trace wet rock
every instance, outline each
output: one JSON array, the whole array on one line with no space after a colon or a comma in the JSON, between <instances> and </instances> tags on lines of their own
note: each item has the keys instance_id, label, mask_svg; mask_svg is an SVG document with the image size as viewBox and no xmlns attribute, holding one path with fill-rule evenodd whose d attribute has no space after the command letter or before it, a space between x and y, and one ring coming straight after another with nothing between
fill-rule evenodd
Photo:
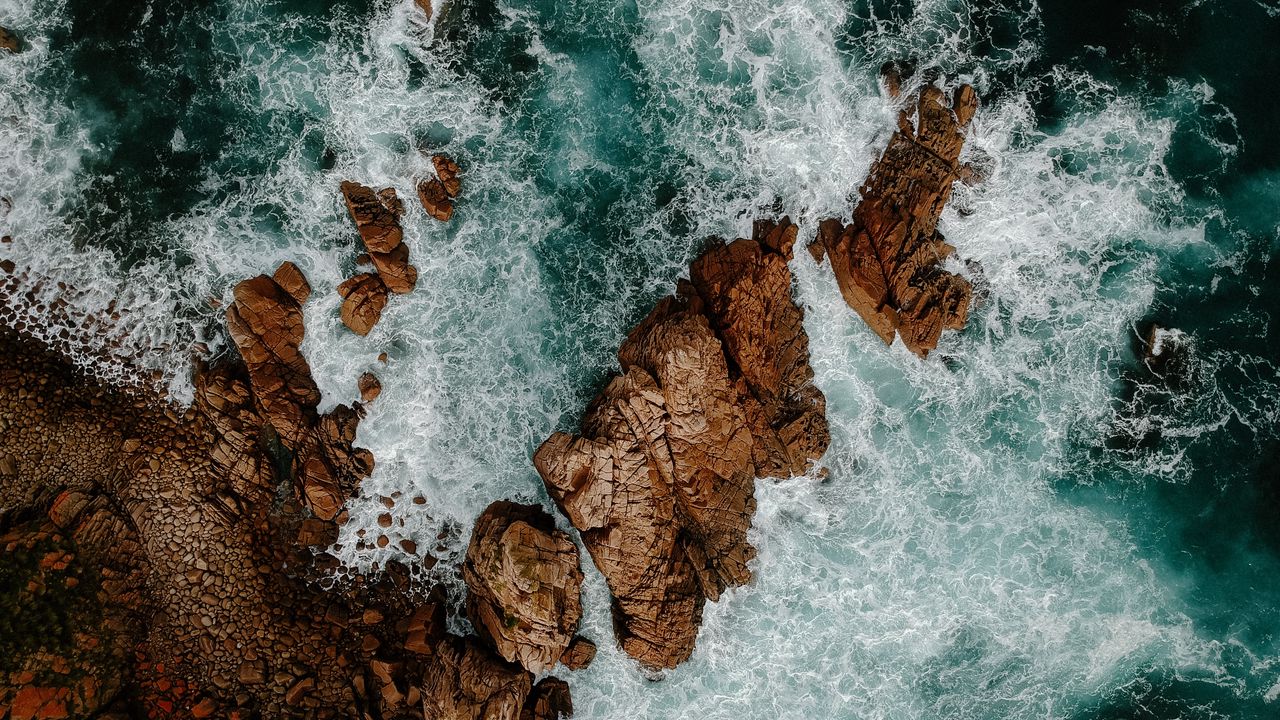
<instances>
[{"instance_id":1,"label":"wet rock","mask_svg":"<svg viewBox=\"0 0 1280 720\"><path fill-rule=\"evenodd\" d=\"M302 272L294 263L286 261L280 265L273 275L273 280L296 300L299 305L304 304L311 294L311 287Z\"/></svg>"},{"instance_id":2,"label":"wet rock","mask_svg":"<svg viewBox=\"0 0 1280 720\"><path fill-rule=\"evenodd\" d=\"M455 198L460 194L461 184L459 179L460 169L456 162L446 155L437 154L432 157L433 166L442 185L450 198Z\"/></svg>"},{"instance_id":3,"label":"wet rock","mask_svg":"<svg viewBox=\"0 0 1280 720\"><path fill-rule=\"evenodd\" d=\"M0 49L15 54L21 52L22 48L22 43L14 33L0 25Z\"/></svg>"},{"instance_id":4,"label":"wet rock","mask_svg":"<svg viewBox=\"0 0 1280 720\"><path fill-rule=\"evenodd\" d=\"M439 720L517 720L532 689L531 676L519 667L503 660L471 639L450 637L434 648L434 656L423 675L423 706L425 717Z\"/></svg>"},{"instance_id":5,"label":"wet rock","mask_svg":"<svg viewBox=\"0 0 1280 720\"><path fill-rule=\"evenodd\" d=\"M1145 367L1158 377L1177 382L1183 380L1189 373L1189 362L1192 351L1191 340L1185 332L1175 328L1167 328L1153 322L1141 336L1141 358Z\"/></svg>"},{"instance_id":6,"label":"wet rock","mask_svg":"<svg viewBox=\"0 0 1280 720\"><path fill-rule=\"evenodd\" d=\"M923 358L936 347L943 330L963 328L967 320L972 288L966 279L942 269L941 263L955 251L937 230L937 221L951 194L954 181L965 175L958 160L964 141L964 130L979 106L976 94L970 86L961 86L950 101L939 88L929 85L921 89L913 114L903 110L898 128L860 190L862 199L855 209L852 223L846 226L834 218L822 222L811 250L818 261L828 257L845 300L887 344L898 336L907 348Z\"/></svg>"},{"instance_id":7,"label":"wet rock","mask_svg":"<svg viewBox=\"0 0 1280 720\"><path fill-rule=\"evenodd\" d=\"M574 671L584 669L594 660L597 650L595 643L583 637L575 637L559 660L569 669Z\"/></svg>"},{"instance_id":8,"label":"wet rock","mask_svg":"<svg viewBox=\"0 0 1280 720\"><path fill-rule=\"evenodd\" d=\"M538 682L532 690L520 715L520 720L555 720L572 717L573 713L573 706L568 684L556 677L548 677Z\"/></svg>"},{"instance_id":9,"label":"wet rock","mask_svg":"<svg viewBox=\"0 0 1280 720\"><path fill-rule=\"evenodd\" d=\"M234 290L235 300L226 312L228 331L236 345L248 371L254 401L258 409L281 437L290 445L296 444L315 422L320 393L311 376L309 365L299 350L304 336L303 314L297 299L271 277L263 275L241 282Z\"/></svg>"},{"instance_id":10,"label":"wet rock","mask_svg":"<svg viewBox=\"0 0 1280 720\"><path fill-rule=\"evenodd\" d=\"M340 311L341 321L356 334L363 336L367 335L380 319L388 298L388 290L380 275L371 273L362 273L346 280L338 288L338 293L343 299Z\"/></svg>"},{"instance_id":11,"label":"wet rock","mask_svg":"<svg viewBox=\"0 0 1280 720\"><path fill-rule=\"evenodd\" d=\"M663 299L631 333L617 353L624 374L614 377L588 408L580 436L557 432L538 449L533 460L553 499L577 529L612 591L615 628L622 648L649 668L673 667L691 655L705 600L751 579L747 564L756 552L746 539L755 507L754 482L758 475L786 476L807 470L829 443L823 395L813 386L801 313L790 296L791 275L786 262L795 239L795 226L786 221L757 224L753 239L713 244L691 267L692 281L680 283L676 296Z\"/></svg>"},{"instance_id":12,"label":"wet rock","mask_svg":"<svg viewBox=\"0 0 1280 720\"><path fill-rule=\"evenodd\" d=\"M552 518L536 506L499 501L490 505L476 520L462 573L468 588L467 607L468 616L480 637L488 642L506 661L518 663L530 672L540 673L551 669L569 646L581 618L580 589L583 578L577 548L567 534L556 529Z\"/></svg>"},{"instance_id":13,"label":"wet rock","mask_svg":"<svg viewBox=\"0 0 1280 720\"><path fill-rule=\"evenodd\" d=\"M408 293L415 287L418 276L417 269L408 262L409 252L408 246L403 243L403 233L399 220L403 212L403 203L399 199L394 188L386 188L378 192L357 183L347 181L340 186L349 211L357 227L370 259L388 290L399 294Z\"/></svg>"},{"instance_id":14,"label":"wet rock","mask_svg":"<svg viewBox=\"0 0 1280 720\"><path fill-rule=\"evenodd\" d=\"M452 218L453 204L442 182L437 178L428 178L419 182L417 190L420 201L423 207L430 216L442 222L447 222Z\"/></svg>"},{"instance_id":15,"label":"wet rock","mask_svg":"<svg viewBox=\"0 0 1280 720\"><path fill-rule=\"evenodd\" d=\"M382 388L379 379L372 373L364 372L358 380L358 387L361 397L362 402L369 403L376 399L380 394Z\"/></svg>"}]
</instances>

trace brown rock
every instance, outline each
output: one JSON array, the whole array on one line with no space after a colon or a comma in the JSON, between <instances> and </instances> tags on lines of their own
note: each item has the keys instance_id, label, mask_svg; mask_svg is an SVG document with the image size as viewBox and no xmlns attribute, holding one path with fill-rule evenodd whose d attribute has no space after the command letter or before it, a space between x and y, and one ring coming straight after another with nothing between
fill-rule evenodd
<instances>
[{"instance_id":1,"label":"brown rock","mask_svg":"<svg viewBox=\"0 0 1280 720\"><path fill-rule=\"evenodd\" d=\"M370 372L364 372L358 380L358 387L361 397L362 402L369 403L376 399L380 395L382 387L380 382L376 375Z\"/></svg>"},{"instance_id":2,"label":"brown rock","mask_svg":"<svg viewBox=\"0 0 1280 720\"><path fill-rule=\"evenodd\" d=\"M569 669L574 671L584 669L593 661L597 651L595 643L585 638L579 636L574 638L559 660Z\"/></svg>"},{"instance_id":3,"label":"brown rock","mask_svg":"<svg viewBox=\"0 0 1280 720\"><path fill-rule=\"evenodd\" d=\"M554 677L547 677L537 683L530 694L520 715L520 720L555 720L572 717L573 713L572 701L568 684L562 680Z\"/></svg>"},{"instance_id":4,"label":"brown rock","mask_svg":"<svg viewBox=\"0 0 1280 720\"><path fill-rule=\"evenodd\" d=\"M845 300L887 344L897 335L910 350L923 357L936 347L943 329L962 329L967 319L972 290L969 281L941 269L940 263L954 251L936 229L937 221L962 170L958 158L964 142L963 130L978 108L978 99L971 86L961 86L950 103L940 89L927 85L918 96L914 127L904 110L898 128L860 191L863 199L854 210L853 222L847 227L832 218L821 223L812 251L818 260L828 256Z\"/></svg>"},{"instance_id":5,"label":"brown rock","mask_svg":"<svg viewBox=\"0 0 1280 720\"><path fill-rule=\"evenodd\" d=\"M444 189L450 198L455 198L460 194L461 184L459 177L459 165L445 154L437 154L432 157L432 163Z\"/></svg>"},{"instance_id":6,"label":"brown rock","mask_svg":"<svg viewBox=\"0 0 1280 720\"><path fill-rule=\"evenodd\" d=\"M394 191L387 196L381 197L370 188L350 181L342 182L341 189L349 211L356 225L364 244L370 253L389 253L401 244L403 235L394 203L388 206L388 200L395 198Z\"/></svg>"},{"instance_id":7,"label":"brown rock","mask_svg":"<svg viewBox=\"0 0 1280 720\"><path fill-rule=\"evenodd\" d=\"M515 665L505 662L470 638L450 637L437 645L423 675L423 708L425 716L438 720L518 720L532 686L531 675Z\"/></svg>"},{"instance_id":8,"label":"brown rock","mask_svg":"<svg viewBox=\"0 0 1280 720\"><path fill-rule=\"evenodd\" d=\"M362 273L343 282L338 288L338 293L343 299L340 316L344 324L358 335L365 336L379 320L388 298L386 285L378 274Z\"/></svg>"},{"instance_id":9,"label":"brown rock","mask_svg":"<svg viewBox=\"0 0 1280 720\"><path fill-rule=\"evenodd\" d=\"M294 298L299 305L304 304L311 294L311 287L302 272L294 263L286 261L280 265L273 275L273 280Z\"/></svg>"},{"instance_id":10,"label":"brown rock","mask_svg":"<svg viewBox=\"0 0 1280 720\"><path fill-rule=\"evenodd\" d=\"M624 374L613 379L587 409L580 438L557 432L535 452L534 462L551 496L574 524L612 591L615 628L623 649L649 667L674 667L692 653L704 601L751 579L747 564L755 552L746 537L754 510L754 478L761 475L787 476L807 469L825 450L829 440L823 395L813 386L801 313L790 296L791 276L786 262L795 240L796 227L786 222L757 224L755 239L713 244L691 267L692 282L681 282L676 297L666 298L634 329L617 353Z\"/></svg>"},{"instance_id":11,"label":"brown rock","mask_svg":"<svg viewBox=\"0 0 1280 720\"><path fill-rule=\"evenodd\" d=\"M262 275L240 283L234 290L235 301L227 310L227 327L247 368L255 405L280 436L292 447L315 422L320 394L300 349L304 334L302 311L296 299L272 278Z\"/></svg>"},{"instance_id":12,"label":"brown rock","mask_svg":"<svg viewBox=\"0 0 1280 720\"><path fill-rule=\"evenodd\" d=\"M467 613L480 637L490 643L505 660L518 663L531 672L538 673L551 669L570 644L581 617L580 590L582 578L577 548L567 534L556 529L552 518L536 506L499 501L490 505L476 520L462 574L468 587Z\"/></svg>"},{"instance_id":13,"label":"brown rock","mask_svg":"<svg viewBox=\"0 0 1280 720\"><path fill-rule=\"evenodd\" d=\"M21 52L22 48L22 44L15 34L0 25L0 50L4 50L15 54Z\"/></svg>"},{"instance_id":14,"label":"brown rock","mask_svg":"<svg viewBox=\"0 0 1280 720\"><path fill-rule=\"evenodd\" d=\"M371 252L370 257L373 265L390 291L399 294L409 293L416 285L418 274L417 268L408 263L409 250L406 244L401 243L388 253Z\"/></svg>"},{"instance_id":15,"label":"brown rock","mask_svg":"<svg viewBox=\"0 0 1280 720\"><path fill-rule=\"evenodd\" d=\"M437 178L428 178L420 181L417 187L418 196L423 207L430 216L442 222L448 222L451 218L453 210L453 204L443 183Z\"/></svg>"},{"instance_id":16,"label":"brown rock","mask_svg":"<svg viewBox=\"0 0 1280 720\"><path fill-rule=\"evenodd\" d=\"M423 11L428 19L432 18L433 9L431 0L415 0L415 5Z\"/></svg>"}]
</instances>

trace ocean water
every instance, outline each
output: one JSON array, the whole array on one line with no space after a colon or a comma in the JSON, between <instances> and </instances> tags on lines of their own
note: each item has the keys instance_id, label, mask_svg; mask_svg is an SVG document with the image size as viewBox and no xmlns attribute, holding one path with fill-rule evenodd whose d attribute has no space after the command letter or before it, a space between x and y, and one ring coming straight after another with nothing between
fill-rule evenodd
<instances>
[{"instance_id":1,"label":"ocean water","mask_svg":"<svg viewBox=\"0 0 1280 720\"><path fill-rule=\"evenodd\" d=\"M37 302L9 310L38 321L88 368L117 381L157 382L185 401L191 352L228 353L219 309L236 281L293 259L313 282L304 347L328 406L355 399L358 373L373 369L385 385L358 437L379 459L335 551L349 569L367 571L403 552L364 546L355 536L383 511L379 496L425 494L427 509L398 502L391 540L410 539L441 562L420 578L450 584L473 518L495 498L549 503L528 457L551 431L570 428L616 364L613 353L626 332L672 286L707 235L744 235L760 214L789 213L808 238L824 216L849 216L851 196L890 134L896 111L878 92L876 68L902 56L950 81L971 81L985 98L965 154L988 178L958 190L941 226L962 257L978 261L984 300L927 362L880 342L842 302L829 271L799 252L792 269L833 431L827 477L759 481L753 540L760 550L754 582L709 605L693 659L660 677L644 673L612 645L604 579L587 563L585 632L602 645L594 665L567 677L580 718L1268 718L1280 716L1280 501L1275 252L1280 240L1280 100L1268 82L1280 71L1280 6L1273 0L1089 2L672 0L667 2L455 0L429 21L409 2L0 0L0 24L18 30L29 50L0 58L0 198L0 254L26 269ZM405 236L422 277L413 294L394 298L368 338L355 337L338 322L336 285L352 271L358 240L336 189L343 178L397 189L406 201ZM448 225L427 218L415 201L414 180L441 149L464 165L464 197ZM1142 368L1135 339L1152 321L1173 329L1184 359L1163 379Z\"/></svg>"}]
</instances>

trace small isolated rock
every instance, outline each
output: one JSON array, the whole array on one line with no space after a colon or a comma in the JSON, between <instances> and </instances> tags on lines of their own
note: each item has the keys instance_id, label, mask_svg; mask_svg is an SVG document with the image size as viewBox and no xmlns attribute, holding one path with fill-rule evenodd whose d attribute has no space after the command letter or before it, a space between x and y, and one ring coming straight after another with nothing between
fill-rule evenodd
<instances>
[{"instance_id":1,"label":"small isolated rock","mask_svg":"<svg viewBox=\"0 0 1280 720\"><path fill-rule=\"evenodd\" d=\"M428 178L420 182L417 187L420 202L429 215L442 222L450 221L453 211L453 205L443 184L438 178Z\"/></svg>"},{"instance_id":2,"label":"small isolated rock","mask_svg":"<svg viewBox=\"0 0 1280 720\"><path fill-rule=\"evenodd\" d=\"M380 276L372 273L362 273L343 282L338 288L338 292L343 298L340 314L344 324L358 335L365 336L379 320L388 298L387 287Z\"/></svg>"},{"instance_id":3,"label":"small isolated rock","mask_svg":"<svg viewBox=\"0 0 1280 720\"><path fill-rule=\"evenodd\" d=\"M479 635L493 646L503 658L535 673L551 669L568 648L581 617L580 589L583 578L577 548L567 534L555 528L553 518L539 507L499 501L490 505L476 521L462 574L468 587L467 612Z\"/></svg>"},{"instance_id":4,"label":"small isolated rock","mask_svg":"<svg viewBox=\"0 0 1280 720\"><path fill-rule=\"evenodd\" d=\"M15 34L0 25L0 49L13 53L19 53L22 49L21 43Z\"/></svg>"},{"instance_id":5,"label":"small isolated rock","mask_svg":"<svg viewBox=\"0 0 1280 720\"><path fill-rule=\"evenodd\" d=\"M597 651L597 647L593 641L577 635L560 658L560 662L573 671L584 669L593 661Z\"/></svg>"},{"instance_id":6,"label":"small isolated rock","mask_svg":"<svg viewBox=\"0 0 1280 720\"><path fill-rule=\"evenodd\" d=\"M376 375L370 372L364 372L358 380L358 386L362 402L369 403L376 399L380 394L382 388L379 380Z\"/></svg>"}]
</instances>

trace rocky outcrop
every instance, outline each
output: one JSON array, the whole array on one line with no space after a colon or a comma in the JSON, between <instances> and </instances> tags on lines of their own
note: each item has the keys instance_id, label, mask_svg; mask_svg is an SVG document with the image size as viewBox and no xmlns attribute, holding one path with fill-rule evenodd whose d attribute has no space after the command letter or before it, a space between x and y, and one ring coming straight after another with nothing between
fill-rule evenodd
<instances>
[{"instance_id":1,"label":"rocky outcrop","mask_svg":"<svg viewBox=\"0 0 1280 720\"><path fill-rule=\"evenodd\" d=\"M938 219L951 194L954 181L968 175L959 161L966 128L978 108L977 94L969 85L961 85L949 99L939 88L929 84L920 91L913 107L901 111L899 126L860 190L862 200L854 210L852 223L846 226L836 219L824 220L810 249L819 261L828 257L845 300L887 344L897 335L908 349L922 357L935 348L944 329L961 329L967 320L972 288L968 280L943 269L940 264L955 251L937 230ZM890 91L900 83L896 74L885 80Z\"/></svg>"},{"instance_id":2,"label":"rocky outcrop","mask_svg":"<svg viewBox=\"0 0 1280 720\"><path fill-rule=\"evenodd\" d=\"M348 210L357 227L367 252L367 259L374 267L377 273L361 273L339 285L339 293L343 298L341 317L344 323L357 334L366 335L377 322L386 303L388 292L400 294L411 292L418 280L418 270L408 262L409 248L403 241L403 231L400 224L403 206L393 187L377 191L362 185L348 181L342 183L341 188Z\"/></svg>"},{"instance_id":3,"label":"rocky outcrop","mask_svg":"<svg viewBox=\"0 0 1280 720\"><path fill-rule=\"evenodd\" d=\"M460 192L459 168L455 161L445 155L437 154L431 158L437 177L423 179L418 183L417 190L421 204L428 214L442 222L447 222L451 219L453 211L453 202Z\"/></svg>"},{"instance_id":4,"label":"rocky outcrop","mask_svg":"<svg viewBox=\"0 0 1280 720\"><path fill-rule=\"evenodd\" d=\"M499 501L490 505L476 520L462 573L468 588L466 608L473 627L505 660L517 663L534 674L551 670L569 647L582 615L580 592L583 575L579 565L578 549L567 534L555 528L554 519L536 506Z\"/></svg>"},{"instance_id":5,"label":"rocky outcrop","mask_svg":"<svg viewBox=\"0 0 1280 720\"><path fill-rule=\"evenodd\" d=\"M337 541L341 505L374 464L370 453L352 446L361 410L340 405L328 414L317 413L319 394L302 353L301 304L308 294L305 278L290 265L239 284L227 313L229 330L242 359L196 368L194 404L182 411L147 389L104 386L25 335L0 327L0 604L0 717L106 717L123 707L131 718L445 718L518 717L531 693L532 675L488 651L477 638L448 635L439 590L424 603L411 600L408 569L392 561L375 577L358 577L327 592L318 582L332 566L332 557L312 551Z\"/></svg>"},{"instance_id":6,"label":"rocky outcrop","mask_svg":"<svg viewBox=\"0 0 1280 720\"><path fill-rule=\"evenodd\" d=\"M754 510L754 483L756 476L785 476L804 471L823 454L829 441L823 396L813 385L801 312L791 297L788 265L797 229L785 217L781 223L758 222L752 238L713 244L691 266L691 280L680 282L675 296L664 299L631 333L618 352L622 373L611 380L586 411L580 436L557 432L538 449L533 460L552 497L575 526L612 591L615 626L621 647L647 667L674 667L692 653L704 601L752 578L747 563L755 554L746 537Z\"/></svg>"},{"instance_id":7,"label":"rocky outcrop","mask_svg":"<svg viewBox=\"0 0 1280 720\"><path fill-rule=\"evenodd\" d=\"M520 716L520 720L554 720L571 717L573 713L573 706L568 685L562 680L550 676L538 682L533 689Z\"/></svg>"}]
</instances>

